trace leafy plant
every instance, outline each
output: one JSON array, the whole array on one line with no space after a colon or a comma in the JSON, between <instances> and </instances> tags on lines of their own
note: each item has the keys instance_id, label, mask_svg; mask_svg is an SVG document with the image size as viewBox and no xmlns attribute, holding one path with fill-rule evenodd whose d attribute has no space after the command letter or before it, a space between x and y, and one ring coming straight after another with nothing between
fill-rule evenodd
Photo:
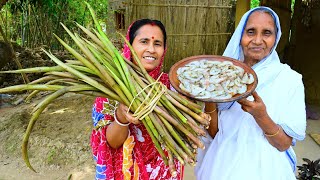
<instances>
[{"instance_id":1,"label":"leafy plant","mask_svg":"<svg viewBox=\"0 0 320 180\"><path fill-rule=\"evenodd\" d=\"M298 168L298 174L299 172L297 179L302 180L320 180L320 159L313 161L310 160L306 158L303 158L303 161L307 162L301 165L303 166L297 166Z\"/></svg>"}]
</instances>

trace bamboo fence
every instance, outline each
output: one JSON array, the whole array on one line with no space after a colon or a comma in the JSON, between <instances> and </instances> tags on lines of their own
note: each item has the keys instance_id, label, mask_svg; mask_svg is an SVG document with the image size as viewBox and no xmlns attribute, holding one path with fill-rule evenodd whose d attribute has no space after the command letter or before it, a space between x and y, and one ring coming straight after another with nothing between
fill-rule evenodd
<instances>
[{"instance_id":1,"label":"bamboo fence","mask_svg":"<svg viewBox=\"0 0 320 180\"><path fill-rule=\"evenodd\" d=\"M174 1L166 0L128 0L124 1L114 0L110 0L109 4L113 10L120 10L124 12L125 22L125 26L126 28L135 20L143 18L158 19L165 25L168 37L168 49L164 65L164 71L168 72L171 66L176 62L186 57L197 55L208 54L221 55L223 52L234 28L234 15L235 7L231 0L179 0Z\"/></svg>"}]
</instances>

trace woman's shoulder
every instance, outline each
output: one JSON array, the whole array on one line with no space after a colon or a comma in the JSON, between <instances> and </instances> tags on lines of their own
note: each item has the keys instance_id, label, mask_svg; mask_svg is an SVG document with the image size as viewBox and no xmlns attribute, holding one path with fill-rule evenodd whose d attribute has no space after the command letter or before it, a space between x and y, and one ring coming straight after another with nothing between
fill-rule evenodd
<instances>
[{"instance_id":1,"label":"woman's shoulder","mask_svg":"<svg viewBox=\"0 0 320 180\"><path fill-rule=\"evenodd\" d=\"M278 77L281 78L286 78L284 79L291 81L289 80L296 81L301 81L302 79L302 75L295 70L290 67L290 66L286 64L282 64L283 68L282 67L282 72L281 70Z\"/></svg>"}]
</instances>

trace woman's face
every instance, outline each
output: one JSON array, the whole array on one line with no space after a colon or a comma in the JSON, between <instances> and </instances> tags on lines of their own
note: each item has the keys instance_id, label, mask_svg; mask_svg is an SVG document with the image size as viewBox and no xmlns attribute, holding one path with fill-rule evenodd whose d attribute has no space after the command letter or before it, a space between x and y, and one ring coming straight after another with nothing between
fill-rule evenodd
<instances>
[{"instance_id":1,"label":"woman's face","mask_svg":"<svg viewBox=\"0 0 320 180\"><path fill-rule=\"evenodd\" d=\"M241 41L241 45L243 50L244 56L244 62L251 66L255 64L261 60L269 54L271 50L275 43L276 37L276 32L274 20L271 15L265 12L257 11L252 13L248 19Z\"/></svg>"},{"instance_id":2,"label":"woman's face","mask_svg":"<svg viewBox=\"0 0 320 180\"><path fill-rule=\"evenodd\" d=\"M132 46L141 62L144 67L147 71L151 71L157 67L160 63L161 57L163 56L164 52L164 39L163 34L161 30L158 26L154 25L146 24L137 30L137 34L135 38L132 43Z\"/></svg>"}]
</instances>

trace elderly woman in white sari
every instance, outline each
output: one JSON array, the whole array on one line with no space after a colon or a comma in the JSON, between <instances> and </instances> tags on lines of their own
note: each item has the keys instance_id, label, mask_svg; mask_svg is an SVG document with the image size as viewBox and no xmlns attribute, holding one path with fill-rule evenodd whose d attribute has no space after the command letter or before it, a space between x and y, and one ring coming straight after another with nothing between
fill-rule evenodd
<instances>
[{"instance_id":1,"label":"elderly woman in white sari","mask_svg":"<svg viewBox=\"0 0 320 180\"><path fill-rule=\"evenodd\" d=\"M287 65L280 62L277 52L275 50L281 35L281 30L278 16L274 11L266 7L258 7L249 11L243 16L230 41L223 55L229 57L242 61L253 69L256 73L258 77L258 84L256 89L250 97L230 103L218 104L215 112L216 105L206 106L206 111L211 111L212 120L208 131L209 135L204 140L207 146L205 150L199 150L198 157L198 162L195 170L197 179L202 180L235 180L295 180L296 157L292 147L297 140L303 140L305 136L306 124L306 120L304 96L304 88L302 80L302 76L293 70Z\"/></svg>"}]
</instances>

